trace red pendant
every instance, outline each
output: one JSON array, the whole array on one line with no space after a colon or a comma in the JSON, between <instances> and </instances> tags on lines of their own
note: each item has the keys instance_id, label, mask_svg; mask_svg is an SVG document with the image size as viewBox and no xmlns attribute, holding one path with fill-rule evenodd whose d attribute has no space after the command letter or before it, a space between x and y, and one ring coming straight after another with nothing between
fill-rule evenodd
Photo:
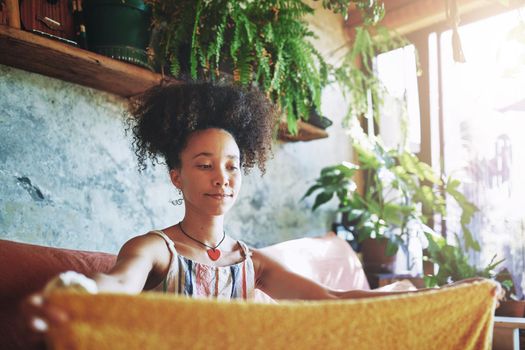
<instances>
[{"instance_id":1,"label":"red pendant","mask_svg":"<svg viewBox=\"0 0 525 350\"><path fill-rule=\"evenodd\" d=\"M221 253L219 249L208 249L207 252L208 255L211 260L214 261L218 260L220 257Z\"/></svg>"}]
</instances>

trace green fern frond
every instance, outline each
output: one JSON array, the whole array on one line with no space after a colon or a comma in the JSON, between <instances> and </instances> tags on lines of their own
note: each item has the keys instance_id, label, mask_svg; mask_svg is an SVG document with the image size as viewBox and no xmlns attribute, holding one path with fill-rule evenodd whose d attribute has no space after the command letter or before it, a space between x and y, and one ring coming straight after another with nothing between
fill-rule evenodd
<instances>
[{"instance_id":1,"label":"green fern frond","mask_svg":"<svg viewBox=\"0 0 525 350\"><path fill-rule=\"evenodd\" d=\"M208 66L209 71L212 73L211 76L214 77L219 75L219 69L222 53L222 49L224 45L225 41L224 37L227 23L228 15L227 11L222 13L218 13L217 15L219 19L217 24L214 25L215 31L215 35L211 36L208 40L209 41L207 50L206 51L206 62Z\"/></svg>"},{"instance_id":2,"label":"green fern frond","mask_svg":"<svg viewBox=\"0 0 525 350\"><path fill-rule=\"evenodd\" d=\"M197 41L198 30L200 22L200 18L202 10L202 0L198 0L197 4L194 24L193 29L191 44L190 63L190 74L193 79L197 79L197 71L198 39Z\"/></svg>"},{"instance_id":3,"label":"green fern frond","mask_svg":"<svg viewBox=\"0 0 525 350\"><path fill-rule=\"evenodd\" d=\"M239 49L240 48L242 44L241 37L241 31L240 26L238 26L234 21L234 27L233 34L230 45L230 50L229 50L233 63L236 64L237 62L237 57Z\"/></svg>"},{"instance_id":4,"label":"green fern frond","mask_svg":"<svg viewBox=\"0 0 525 350\"><path fill-rule=\"evenodd\" d=\"M255 25L251 22L244 16L240 16L239 20L240 20L239 24L241 24L243 29L244 29L244 33L248 44L252 44L255 36L256 36L257 29Z\"/></svg>"},{"instance_id":5,"label":"green fern frond","mask_svg":"<svg viewBox=\"0 0 525 350\"><path fill-rule=\"evenodd\" d=\"M288 132L292 135L297 135L298 131L298 128L297 123L298 119L293 112L293 108L291 104L287 104L286 107L286 116L287 120Z\"/></svg>"},{"instance_id":6,"label":"green fern frond","mask_svg":"<svg viewBox=\"0 0 525 350\"><path fill-rule=\"evenodd\" d=\"M170 66L170 73L174 76L178 76L180 73L180 64L178 59L177 58L173 58L171 61Z\"/></svg>"},{"instance_id":7,"label":"green fern frond","mask_svg":"<svg viewBox=\"0 0 525 350\"><path fill-rule=\"evenodd\" d=\"M275 62L273 75L271 83L271 89L276 90L278 93L280 90L280 86L282 78L285 72L283 66L286 64L283 55L282 47L281 49L280 47L277 53L276 62Z\"/></svg>"},{"instance_id":8,"label":"green fern frond","mask_svg":"<svg viewBox=\"0 0 525 350\"><path fill-rule=\"evenodd\" d=\"M238 74L239 80L242 85L247 85L251 82L252 70L251 60L252 60L249 50L245 49L241 49L239 57L237 63Z\"/></svg>"},{"instance_id":9,"label":"green fern frond","mask_svg":"<svg viewBox=\"0 0 525 350\"><path fill-rule=\"evenodd\" d=\"M263 39L264 42L270 43L274 41L274 34L273 27L272 23L268 23L263 27L261 31L261 35Z\"/></svg>"},{"instance_id":10,"label":"green fern frond","mask_svg":"<svg viewBox=\"0 0 525 350\"><path fill-rule=\"evenodd\" d=\"M269 53L266 51L261 42L255 42L255 51L257 66L257 70L255 75L254 80L261 82L264 91L268 91L270 86L271 80L271 72L270 61L271 57Z\"/></svg>"}]
</instances>

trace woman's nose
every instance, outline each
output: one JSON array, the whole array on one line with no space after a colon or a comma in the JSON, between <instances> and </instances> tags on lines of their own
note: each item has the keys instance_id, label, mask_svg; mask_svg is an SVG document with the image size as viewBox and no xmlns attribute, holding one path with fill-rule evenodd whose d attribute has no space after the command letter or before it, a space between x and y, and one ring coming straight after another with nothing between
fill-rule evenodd
<instances>
[{"instance_id":1,"label":"woman's nose","mask_svg":"<svg viewBox=\"0 0 525 350\"><path fill-rule=\"evenodd\" d=\"M228 184L228 177L225 171L221 169L218 169L215 176L214 181L214 185L222 187Z\"/></svg>"}]
</instances>

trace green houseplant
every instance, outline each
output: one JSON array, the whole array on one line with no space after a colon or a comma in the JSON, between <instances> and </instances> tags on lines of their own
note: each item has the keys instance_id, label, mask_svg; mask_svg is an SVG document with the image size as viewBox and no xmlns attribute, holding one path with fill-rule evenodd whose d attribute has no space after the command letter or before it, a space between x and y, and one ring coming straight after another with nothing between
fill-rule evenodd
<instances>
[{"instance_id":1,"label":"green houseplant","mask_svg":"<svg viewBox=\"0 0 525 350\"><path fill-rule=\"evenodd\" d=\"M406 250L410 239L422 234L434 232L426 225L432 212L445 214L445 199L439 188L441 187L456 200L462 210L462 218L463 228L470 246L475 245L467 226L476 208L457 191L458 181L451 179L442 180L434 172L431 167L420 161L412 152L385 148L379 138L373 137L366 142L362 138L353 145L360 165L345 163L323 168L319 176L305 194L303 198L316 194L312 210L328 202L335 196L338 201L338 209L342 214L344 223L353 233L356 240L361 243L370 238L386 241L386 256L393 256L400 247ZM355 178L358 171L365 171L365 193L358 193Z\"/></svg>"},{"instance_id":2,"label":"green houseplant","mask_svg":"<svg viewBox=\"0 0 525 350\"><path fill-rule=\"evenodd\" d=\"M427 250L428 252L426 259L434 263L439 266L438 272L424 277L425 283L428 287L440 286L449 283L472 277L496 278L495 268L505 260L496 261L496 254L486 267L480 268L474 265L469 262L469 252L476 249L469 246L464 238L456 235L456 244L451 244L442 236L429 232L425 233L429 243ZM502 285L508 290L512 287L512 283L509 279L502 280Z\"/></svg>"},{"instance_id":3,"label":"green houseplant","mask_svg":"<svg viewBox=\"0 0 525 350\"><path fill-rule=\"evenodd\" d=\"M329 82L329 76L333 73L335 68L328 65L310 41L314 36L304 18L315 11L302 0L262 0L258 1L242 0L179 0L175 1L161 0L146 0L152 7L152 19L153 29L156 34L155 55L160 61L161 68L167 64L172 75L178 77L184 74L193 79L219 79L224 77L224 71L230 71L234 80L244 85L257 84L274 101L286 117L289 131L294 135L297 131L297 120L308 120L312 109L319 112L321 103L321 91ZM322 0L323 6L337 13L347 14L349 4L355 4L362 14L367 23L375 23L382 15L382 5L379 1L351 0Z\"/></svg>"},{"instance_id":4,"label":"green houseplant","mask_svg":"<svg viewBox=\"0 0 525 350\"><path fill-rule=\"evenodd\" d=\"M431 232L426 232L425 234L429 242L425 259L435 264L438 268L437 272L424 276L424 282L427 287L441 286L451 282L474 277L481 277L493 279L499 282L505 291L505 298L501 301L499 306L496 310L496 315L500 316L515 317L525 317L525 300L518 299L515 293L513 280L508 270L504 268L497 272L496 269L505 259L497 260L495 254L487 265L481 268L473 264L469 260L469 255L474 251L479 251L479 248L473 247L467 243L464 236L455 235L456 240L455 244L451 244L443 237ZM474 239L475 244L479 243Z\"/></svg>"},{"instance_id":5,"label":"green houseplant","mask_svg":"<svg viewBox=\"0 0 525 350\"><path fill-rule=\"evenodd\" d=\"M392 257L400 247L406 251L410 240L415 238L424 239L427 243L426 254L423 259L437 265L437 272L424 276L424 281L427 287L439 286L471 277L481 277L497 279L507 291L507 298L512 299L511 288L513 284L511 278L495 270L504 260L496 261L496 254L486 266L481 268L471 263L469 259L472 252L480 252L481 246L467 226L478 209L459 191L460 181L452 178L440 179L428 165L420 161L412 152L385 148L378 137L367 137L367 142L358 136L359 142L353 145L360 165L345 162L323 168L315 182L307 191L303 198L316 194L312 211L336 197L338 201L338 211L342 213L342 221L357 242L368 244L373 240L386 242L384 254ZM426 225L433 213L446 214L446 206L445 195L450 195L461 209L460 221L462 230L462 235L455 234L456 240L455 244L450 243L443 237ZM384 270L392 260L367 261L367 253L363 251L364 264L366 272L392 272ZM366 172L364 193L358 192L355 177L361 171Z\"/></svg>"}]
</instances>

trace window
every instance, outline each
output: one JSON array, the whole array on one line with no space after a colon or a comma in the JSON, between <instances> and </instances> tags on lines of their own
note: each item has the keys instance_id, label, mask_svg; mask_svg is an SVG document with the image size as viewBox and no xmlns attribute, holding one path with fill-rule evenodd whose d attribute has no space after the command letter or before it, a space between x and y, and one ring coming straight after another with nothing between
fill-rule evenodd
<instances>
[{"instance_id":1,"label":"window","mask_svg":"<svg viewBox=\"0 0 525 350\"><path fill-rule=\"evenodd\" d=\"M522 295L525 284L525 168L525 85L525 19L520 17L525 10L524 8L480 20L460 27L459 32L467 63L455 63L452 58L451 30L431 28L410 37L414 45L378 55L376 62L377 73L392 97L385 101L380 124L381 134L388 146L396 147L404 130L394 125L404 125L391 116L405 115L410 150L419 154L421 159L430 163L438 171L462 181L462 192L480 209L469 226L482 247L481 251L470 258L479 266L486 266L495 254L506 260L504 264L511 272L515 281L518 294ZM460 213L451 201L445 221L436 221L435 228L452 240L455 233L461 234L459 219ZM422 77L416 78L415 49L421 57Z\"/></svg>"},{"instance_id":2,"label":"window","mask_svg":"<svg viewBox=\"0 0 525 350\"><path fill-rule=\"evenodd\" d=\"M379 78L387 90L388 94L385 99L381 114L379 129L382 138L386 146L394 148L398 148L405 139L408 143L407 146L409 150L415 153L419 153L421 140L420 131L419 102L417 83L417 68L415 47L410 45L405 47L378 55L375 64L375 69Z\"/></svg>"},{"instance_id":3,"label":"window","mask_svg":"<svg viewBox=\"0 0 525 350\"><path fill-rule=\"evenodd\" d=\"M481 252L471 257L476 264L486 266L495 253L500 258L505 258L505 266L510 269L521 293L525 281L525 186L523 180L525 176L525 77L525 23L519 21L519 13L513 11L459 27L459 31L467 63L454 63L452 59L451 30L431 36L429 46L439 47L438 67L441 89L434 88L440 95L441 105L432 106L435 116L441 108L442 126L442 151L444 172L462 180L464 193L480 210L473 219L470 229L483 246ZM447 236L460 231L458 210L452 207L447 214Z\"/></svg>"}]
</instances>

